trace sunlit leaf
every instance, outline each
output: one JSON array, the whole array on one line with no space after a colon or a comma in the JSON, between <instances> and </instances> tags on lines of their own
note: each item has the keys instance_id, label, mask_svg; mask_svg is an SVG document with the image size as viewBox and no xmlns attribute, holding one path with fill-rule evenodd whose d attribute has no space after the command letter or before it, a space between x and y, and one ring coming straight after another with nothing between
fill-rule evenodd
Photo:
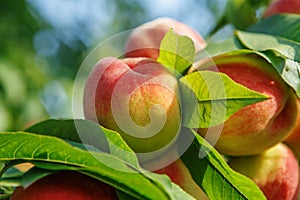
<instances>
[{"instance_id":1,"label":"sunlit leaf","mask_svg":"<svg viewBox=\"0 0 300 200\"><path fill-rule=\"evenodd\" d=\"M237 111L243 107L267 99L267 96L251 90L235 82L226 75L222 73L207 71L196 71L181 78L180 81L184 111L183 126L191 128L207 128L221 124Z\"/></svg>"},{"instance_id":2,"label":"sunlit leaf","mask_svg":"<svg viewBox=\"0 0 300 200\"><path fill-rule=\"evenodd\" d=\"M205 140L195 132L189 129L183 129L183 133L185 137L189 137L193 140L192 144L188 150L181 157L183 161L188 168L193 178L198 185L203 189L210 199L225 199L238 200L243 199L260 200L267 199L262 192L254 182L248 178L232 170L225 161L223 157Z\"/></svg>"},{"instance_id":3,"label":"sunlit leaf","mask_svg":"<svg viewBox=\"0 0 300 200\"><path fill-rule=\"evenodd\" d=\"M172 28L170 31L166 33L166 34L162 40L160 46L160 52L159 56L157 60L161 63L167 67L172 70L175 70L175 74L179 74L183 75L192 64L193 62L195 51L195 47L193 42L189 37L185 36L181 36L173 32Z\"/></svg>"}]
</instances>

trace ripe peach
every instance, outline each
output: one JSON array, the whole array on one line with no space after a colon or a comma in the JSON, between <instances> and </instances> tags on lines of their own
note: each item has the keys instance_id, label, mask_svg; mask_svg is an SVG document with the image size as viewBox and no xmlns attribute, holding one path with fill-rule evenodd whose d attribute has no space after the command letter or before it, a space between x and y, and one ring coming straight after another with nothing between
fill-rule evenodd
<instances>
[{"instance_id":1,"label":"ripe peach","mask_svg":"<svg viewBox=\"0 0 300 200\"><path fill-rule=\"evenodd\" d=\"M291 13L300 14L300 1L298 0L273 0L267 9L264 15L264 17L266 17L277 14L284 13Z\"/></svg>"},{"instance_id":2,"label":"ripe peach","mask_svg":"<svg viewBox=\"0 0 300 200\"><path fill-rule=\"evenodd\" d=\"M299 175L298 184L295 194L293 198L293 200L299 200L300 198L300 165L299 168Z\"/></svg>"},{"instance_id":3,"label":"ripe peach","mask_svg":"<svg viewBox=\"0 0 300 200\"><path fill-rule=\"evenodd\" d=\"M226 74L236 82L250 89L267 95L269 99L247 106L239 110L234 114L220 126L211 127L209 130L210 136L219 137L215 146L221 153L231 155L250 155L259 154L271 147L282 141L287 137L294 125L297 112L296 107L295 95L270 64L262 58L252 54L245 55L233 55L221 56L214 59L214 63L207 63L200 69L212 70L216 71L215 64L219 71ZM204 137L208 131L206 129L199 129L198 132Z\"/></svg>"},{"instance_id":4,"label":"ripe peach","mask_svg":"<svg viewBox=\"0 0 300 200\"><path fill-rule=\"evenodd\" d=\"M26 188L18 187L13 193L10 200L40 200L44 199L51 200L49 199L62 200L117 200L118 198L114 188L104 183L92 178L77 172L73 171L63 171L61 172L56 172L38 180Z\"/></svg>"},{"instance_id":5,"label":"ripe peach","mask_svg":"<svg viewBox=\"0 0 300 200\"><path fill-rule=\"evenodd\" d=\"M236 157L229 161L229 165L235 170L247 176L255 182L260 188L268 199L271 200L277 199L284 200L291 200L294 196L298 187L299 171L298 161L291 150L286 146L282 144L279 144L269 149L260 155L255 156L241 157Z\"/></svg>"},{"instance_id":6,"label":"ripe peach","mask_svg":"<svg viewBox=\"0 0 300 200\"><path fill-rule=\"evenodd\" d=\"M108 57L99 61L87 80L84 97L84 106L85 118L98 122L105 127L119 132L124 139L135 152L140 153L146 153L165 149L175 141L179 132L181 123L181 112L179 90L177 80L174 75L164 67L152 59L144 58L128 58L120 60L116 58Z\"/></svg>"},{"instance_id":7,"label":"ripe peach","mask_svg":"<svg viewBox=\"0 0 300 200\"><path fill-rule=\"evenodd\" d=\"M300 159L300 101L298 98L297 103L297 111L298 109L297 121L296 125L293 129L288 137L288 138L285 139L285 143L292 149L298 159Z\"/></svg>"},{"instance_id":8,"label":"ripe peach","mask_svg":"<svg viewBox=\"0 0 300 200\"><path fill-rule=\"evenodd\" d=\"M146 57L151 58L156 60L159 55L159 51L160 43L166 33L172 28L176 33L181 35L185 35L191 38L194 42L196 51L203 49L206 45L206 44L202 36L190 27L185 24L170 18L159 18L144 24L136 28L130 35L125 46L125 57Z\"/></svg>"}]
</instances>

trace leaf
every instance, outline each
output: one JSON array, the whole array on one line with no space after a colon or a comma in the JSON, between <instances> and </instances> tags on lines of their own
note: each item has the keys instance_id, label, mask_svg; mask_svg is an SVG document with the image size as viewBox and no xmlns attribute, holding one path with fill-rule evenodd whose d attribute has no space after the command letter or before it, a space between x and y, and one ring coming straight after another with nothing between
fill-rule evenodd
<instances>
[{"instance_id":1,"label":"leaf","mask_svg":"<svg viewBox=\"0 0 300 200\"><path fill-rule=\"evenodd\" d=\"M107 129L94 122L86 120L75 120L71 119L63 120L50 119L50 120L43 121L32 126L25 130L26 132L35 133L42 135L46 135L58 137L68 141L72 145L84 149L91 151L96 151L98 150L91 148L95 147L100 150L115 155L133 165L137 165L138 161L134 153L117 132ZM90 145L93 147L88 146Z\"/></svg>"},{"instance_id":2,"label":"leaf","mask_svg":"<svg viewBox=\"0 0 300 200\"><path fill-rule=\"evenodd\" d=\"M109 145L110 153L116 156L129 163L133 166L140 169L138 158L137 158L135 153L133 151L122 138L119 133L116 132L102 127L102 129L104 132L108 140Z\"/></svg>"},{"instance_id":3,"label":"leaf","mask_svg":"<svg viewBox=\"0 0 300 200\"><path fill-rule=\"evenodd\" d=\"M256 8L257 8L262 5L266 5L266 7L269 3L269 0L249 0L253 7L254 6Z\"/></svg>"},{"instance_id":4,"label":"leaf","mask_svg":"<svg viewBox=\"0 0 300 200\"><path fill-rule=\"evenodd\" d=\"M86 120L77 120L69 119L63 120L49 119L36 124L32 126L25 130L27 132L43 135L53 136L61 138L65 140L72 145L82 149L85 149L91 151L96 151L100 150L104 152L110 153L133 165L138 166L138 161L134 153L117 132L107 129L94 122ZM96 147L97 149L92 148Z\"/></svg>"},{"instance_id":5,"label":"leaf","mask_svg":"<svg viewBox=\"0 0 300 200\"><path fill-rule=\"evenodd\" d=\"M229 167L222 156L205 140L195 132L191 129L183 128L183 135L188 138L188 137L192 140L192 144L187 151L185 151L181 158L186 166L187 166L193 178L198 185L203 189L210 199L229 199L233 200L238 199L238 200L242 199L261 200L266 199L262 192L254 182L248 178L236 172Z\"/></svg>"},{"instance_id":6,"label":"leaf","mask_svg":"<svg viewBox=\"0 0 300 200\"><path fill-rule=\"evenodd\" d=\"M143 174L157 184L157 186L169 193L172 199L180 199L178 200L184 199L188 200L189 199L194 199L184 191L177 185L171 182L169 178L170 177L160 175L143 170L139 165L138 160L136 157L136 155L129 147L121 137L119 134L118 137L111 137L116 135L114 134L110 134L106 131L112 131L107 129L102 128L105 132L110 144L114 144L109 146L112 154L121 157L128 162L133 166L140 170Z\"/></svg>"},{"instance_id":7,"label":"leaf","mask_svg":"<svg viewBox=\"0 0 300 200\"><path fill-rule=\"evenodd\" d=\"M271 63L285 82L291 87L293 88L299 99L300 97L300 63L289 59L284 58L273 51L267 51L263 52L263 55L267 61Z\"/></svg>"},{"instance_id":8,"label":"leaf","mask_svg":"<svg viewBox=\"0 0 300 200\"><path fill-rule=\"evenodd\" d=\"M273 50L281 54L287 58L295 61L300 62L300 42L296 42L288 39L277 36L267 35L269 34L254 33L238 31L236 33L238 38L243 44L243 45L252 50L259 51Z\"/></svg>"},{"instance_id":9,"label":"leaf","mask_svg":"<svg viewBox=\"0 0 300 200\"><path fill-rule=\"evenodd\" d=\"M226 6L226 16L230 23L232 23L235 27L239 29L244 30L255 23L257 21L256 17L255 8L252 6L250 1L248 0L228 0Z\"/></svg>"},{"instance_id":10,"label":"leaf","mask_svg":"<svg viewBox=\"0 0 300 200\"><path fill-rule=\"evenodd\" d=\"M185 192L175 184L171 182L169 178L145 171L144 169L140 168L139 162L135 154L117 132L101 127L96 123L91 121L83 120L59 120L51 119L39 123L27 129L26 131L30 131L36 133L44 135L49 135L59 137L63 139L71 140L74 142L82 142L81 138L90 145L97 146L97 141L105 140L104 144L108 146L108 152L126 162L126 164L136 169L155 183L163 190L167 191L173 199L191 199L191 197ZM52 165L48 163L37 163L47 167L59 169L64 168L64 166L59 166L58 164ZM82 146L86 147L88 144L74 143L70 143L74 146L79 147L83 150ZM88 138L89 134L91 134L91 139ZM68 134L61 134L65 131ZM126 196L124 193L120 196ZM104 133L105 137L102 137ZM81 137L82 134L85 137Z\"/></svg>"},{"instance_id":11,"label":"leaf","mask_svg":"<svg viewBox=\"0 0 300 200\"><path fill-rule=\"evenodd\" d=\"M264 57L267 61L273 65L276 70L285 82L294 89L298 97L300 97L300 53L300 43L287 39L281 37L264 34L253 33L237 31L237 35L242 43L247 47L255 51L260 51L260 55Z\"/></svg>"},{"instance_id":12,"label":"leaf","mask_svg":"<svg viewBox=\"0 0 300 200\"><path fill-rule=\"evenodd\" d=\"M21 171L15 167L10 167L6 165L7 168L5 169L3 166L1 173L3 174L0 179L0 185L3 187L14 187L19 186L22 182L23 181L19 178L22 177L24 174L25 173Z\"/></svg>"},{"instance_id":13,"label":"leaf","mask_svg":"<svg viewBox=\"0 0 300 200\"><path fill-rule=\"evenodd\" d=\"M197 71L180 78L180 85L182 93L183 108L183 126L191 128L207 128L221 124L237 111L243 107L267 99L265 95L259 93L251 90L235 82L226 75L222 73L207 71Z\"/></svg>"},{"instance_id":14,"label":"leaf","mask_svg":"<svg viewBox=\"0 0 300 200\"><path fill-rule=\"evenodd\" d=\"M46 176L52 173L53 173L53 171L41 169L36 167L33 167L25 173L22 177L22 186L27 187L37 180Z\"/></svg>"},{"instance_id":15,"label":"leaf","mask_svg":"<svg viewBox=\"0 0 300 200\"><path fill-rule=\"evenodd\" d=\"M87 174L96 176L100 180L109 184L137 198L148 199L169 199L167 193L159 188L157 185L147 178L144 175L129 167L120 159L112 155L105 153L95 152L93 153L82 150L72 146L58 138L33 134L23 132L9 133L3 132L0 136L0 160L3 161L17 160L19 159L30 162L40 164L41 162L45 162L55 164L61 164L60 167L64 166L64 170L75 170L75 169L86 172ZM43 165L38 165L38 167L46 167Z\"/></svg>"},{"instance_id":16,"label":"leaf","mask_svg":"<svg viewBox=\"0 0 300 200\"><path fill-rule=\"evenodd\" d=\"M175 72L176 75L180 74L183 75L192 64L193 62L195 51L195 47L193 42L189 37L185 36L181 36L173 32L172 28L170 31L168 31L162 40L160 46L160 53L158 58L157 61L161 63L168 68Z\"/></svg>"},{"instance_id":17,"label":"leaf","mask_svg":"<svg viewBox=\"0 0 300 200\"><path fill-rule=\"evenodd\" d=\"M2 61L1 63L0 61L0 72L1 70L0 79L1 91L4 95L4 97L0 100L4 100L9 104L6 106L16 106L23 103L25 101L26 91L26 84L23 73L22 72L19 67L14 65L10 63L6 63Z\"/></svg>"},{"instance_id":18,"label":"leaf","mask_svg":"<svg viewBox=\"0 0 300 200\"><path fill-rule=\"evenodd\" d=\"M49 119L36 124L32 126L25 130L27 132L34 133L42 135L54 136L63 139L67 142L73 146L90 151L96 152L100 151L109 153L121 159L129 165L131 165L137 168L140 168L138 159L137 159L136 155L130 148L122 138L119 133L112 130L107 129L92 121L77 119L59 119L61 120L53 119Z\"/></svg>"},{"instance_id":19,"label":"leaf","mask_svg":"<svg viewBox=\"0 0 300 200\"><path fill-rule=\"evenodd\" d=\"M140 167L137 159L135 153L131 150L118 133L104 128L93 122L84 120L47 120L30 127L28 130L44 135L58 136L65 139L70 139L74 141L70 144L75 148L82 151L82 145L86 146L86 144L76 143L80 137L77 136L82 134L88 137L89 133L92 133L92 138L96 141L100 140L96 138L98 133L102 139L104 133L107 137L106 141L109 146L109 150L111 154L104 154L111 156L121 161L113 166L114 169L119 167L126 166L128 167L122 169L118 176L122 176L122 170L130 170L132 172L140 174L145 179L151 182L156 186L158 190L163 191L171 199L194 199L175 184L167 177L146 171ZM89 175L99 179L99 176L95 170L86 169L78 166L68 166L64 163L61 164L57 162L42 160L35 160L34 163L39 167L54 170L79 170L83 171ZM93 151L85 152L94 155L102 154L105 152ZM110 167L113 163L109 160L100 160ZM68 130L67 134L61 134L61 132L65 131ZM48 149L49 153L53 151L53 149ZM87 138L85 141L93 142ZM128 196L128 191L123 190ZM90 143L90 145L98 145L94 144ZM131 178L135 179L135 175ZM103 180L100 175L100 180ZM68 140L66 144L70 143ZM44 140L40 143L43 144ZM41 133L43 129L45 131ZM23 142L21 139L19 142ZM79 149L75 147L81 147ZM0 161L1 159L1 153L0 155ZM124 177L123 181L126 181ZM136 188L139 190L142 188ZM121 185L122 181L120 181ZM1 134L0 139L1 141Z\"/></svg>"},{"instance_id":20,"label":"leaf","mask_svg":"<svg viewBox=\"0 0 300 200\"><path fill-rule=\"evenodd\" d=\"M280 14L278 15L274 15L261 21L257 23L253 26L249 28L249 32L263 33L272 35L277 36L291 40L296 42L300 42L300 15L294 14Z\"/></svg>"},{"instance_id":21,"label":"leaf","mask_svg":"<svg viewBox=\"0 0 300 200\"><path fill-rule=\"evenodd\" d=\"M109 145L105 134L98 124L91 121L83 120L64 119L58 120L54 119L50 119L35 124L32 126L24 130L24 132L37 133L35 134L53 136L66 140L79 143L82 143L93 146L105 152L109 152Z\"/></svg>"},{"instance_id":22,"label":"leaf","mask_svg":"<svg viewBox=\"0 0 300 200\"><path fill-rule=\"evenodd\" d=\"M119 200L137 200L137 198L131 196L121 191L117 190L116 191L117 195Z\"/></svg>"},{"instance_id":23,"label":"leaf","mask_svg":"<svg viewBox=\"0 0 300 200\"><path fill-rule=\"evenodd\" d=\"M0 200L9 200L9 199L11 195L11 193L7 194L5 192L7 191L4 191L4 194L0 194ZM10 190L9 192L11 192Z\"/></svg>"}]
</instances>

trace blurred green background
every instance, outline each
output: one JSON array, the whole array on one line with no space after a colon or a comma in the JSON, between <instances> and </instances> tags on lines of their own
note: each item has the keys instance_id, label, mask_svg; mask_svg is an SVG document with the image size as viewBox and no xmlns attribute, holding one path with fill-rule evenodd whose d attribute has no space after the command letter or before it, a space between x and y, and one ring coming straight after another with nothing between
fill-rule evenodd
<instances>
[{"instance_id":1,"label":"blurred green background","mask_svg":"<svg viewBox=\"0 0 300 200\"><path fill-rule=\"evenodd\" d=\"M86 55L99 43L114 34L134 28L139 25L155 18L164 16L172 17L189 25L198 31L208 40L211 34L224 25L224 15L226 0L167 0L159 1L137 0L28 0L1 0L0 9L0 131L8 131L19 130L35 122L48 118L72 118L72 92L75 76ZM233 29L229 25L222 29L230 33ZM120 43L120 49L124 48Z\"/></svg>"}]
</instances>

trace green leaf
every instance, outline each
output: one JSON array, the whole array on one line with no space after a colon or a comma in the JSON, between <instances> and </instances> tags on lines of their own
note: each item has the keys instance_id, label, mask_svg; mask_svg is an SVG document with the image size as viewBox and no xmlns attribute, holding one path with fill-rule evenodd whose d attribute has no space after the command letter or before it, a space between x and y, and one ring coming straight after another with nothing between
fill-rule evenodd
<instances>
[{"instance_id":1,"label":"green leaf","mask_svg":"<svg viewBox=\"0 0 300 200\"><path fill-rule=\"evenodd\" d=\"M30 169L24 173L25 172L20 172L14 176L4 176L1 178L0 179L0 183L3 187L3 185L10 186L8 185L16 187L21 185L26 188L27 187L37 180L46 176L54 172L54 171L47 170L38 168L37 167L33 167Z\"/></svg>"},{"instance_id":2,"label":"green leaf","mask_svg":"<svg viewBox=\"0 0 300 200\"><path fill-rule=\"evenodd\" d=\"M131 196L121 191L117 190L116 191L117 195L119 200L137 200L137 198Z\"/></svg>"},{"instance_id":3,"label":"green leaf","mask_svg":"<svg viewBox=\"0 0 300 200\"><path fill-rule=\"evenodd\" d=\"M116 134L108 134L112 131L104 128L102 128L106 134L107 137L109 141L110 146L110 150L112 154L119 157L128 162L133 166L140 170L143 174L157 184L157 186L168 193L171 197L171 199L180 199L178 200L184 199L188 200L189 199L194 199L184 191L177 185L171 182L169 178L170 177L163 176L153 173L148 172L140 168L138 160L136 157L136 155L119 135L115 138Z\"/></svg>"},{"instance_id":4,"label":"green leaf","mask_svg":"<svg viewBox=\"0 0 300 200\"><path fill-rule=\"evenodd\" d=\"M222 73L207 71L197 71L180 78L180 85L182 93L182 98L184 110L183 117L183 126L191 128L207 128L221 124L237 111L243 107L269 98L264 95L249 89L235 82L226 75Z\"/></svg>"},{"instance_id":5,"label":"green leaf","mask_svg":"<svg viewBox=\"0 0 300 200\"><path fill-rule=\"evenodd\" d=\"M0 72L1 70L0 79L0 83L2 91L5 95L4 96L4 100L12 106L17 106L15 105L21 104L25 101L26 91L26 83L24 79L24 75L22 75L22 71L19 68L19 66L15 66L10 63L8 63L0 62Z\"/></svg>"},{"instance_id":6,"label":"green leaf","mask_svg":"<svg viewBox=\"0 0 300 200\"><path fill-rule=\"evenodd\" d=\"M269 4L269 0L249 0L252 6L255 6L253 7L257 8L262 5L268 5Z\"/></svg>"},{"instance_id":7,"label":"green leaf","mask_svg":"<svg viewBox=\"0 0 300 200\"><path fill-rule=\"evenodd\" d=\"M192 144L189 148L181 157L184 163L188 168L193 178L198 185L203 189L210 199L223 199L238 200L242 199L261 200L266 199L262 192L254 182L248 178L236 172L229 167L222 156L205 140L195 132L189 129L183 128L183 135L188 138L188 137L192 140Z\"/></svg>"},{"instance_id":8,"label":"green leaf","mask_svg":"<svg viewBox=\"0 0 300 200\"><path fill-rule=\"evenodd\" d=\"M0 160L5 161L16 160L20 159L34 163L45 162L54 164L56 163L62 165L60 167L64 166L64 169L79 170L94 176L98 179L111 185L137 198L148 199L169 199L167 194L154 183L142 174L129 167L120 159L112 155L105 153L95 152L93 153L82 150L72 146L58 138L33 134L22 132L18 132L14 133L1 133L0 138ZM40 165L37 167L45 167L44 165Z\"/></svg>"},{"instance_id":9,"label":"green leaf","mask_svg":"<svg viewBox=\"0 0 300 200\"><path fill-rule=\"evenodd\" d=\"M19 177L21 177L26 173L21 171L15 167L11 167L14 165L9 165L11 166L6 165L5 169L3 166L1 173L3 173L3 174L0 179L0 183L1 187L16 187L20 185L24 181Z\"/></svg>"},{"instance_id":10,"label":"green leaf","mask_svg":"<svg viewBox=\"0 0 300 200\"><path fill-rule=\"evenodd\" d=\"M91 121L83 120L59 120L51 119L39 123L34 125L26 130L27 131L33 132L38 134L47 135L58 137L67 140L73 141L73 143L67 142L76 147L80 147L82 149L91 149L89 148L83 148L82 146L92 145L101 148L97 142L101 141L101 145L103 144L109 146L105 150L120 159L124 162L129 166L136 169L152 181L159 187L170 195L172 199L191 199L191 196L186 193L179 187L175 184L171 182L169 178L152 173L146 171L140 167L139 162L135 154L117 132L101 127L96 123ZM52 165L48 163L38 163L41 165L52 168L60 169L65 166L59 166L58 164ZM87 144L75 143L77 142L87 142ZM125 194L121 194L121 196L129 196ZM68 134L62 134L63 132ZM104 133L105 137L102 137ZM91 135L91 138L88 136Z\"/></svg>"},{"instance_id":11,"label":"green leaf","mask_svg":"<svg viewBox=\"0 0 300 200\"><path fill-rule=\"evenodd\" d=\"M243 44L243 45L252 50L259 51L273 50L281 54L287 58L295 61L300 62L300 42L296 42L279 36L274 36L266 34L237 31L236 33L238 38Z\"/></svg>"},{"instance_id":12,"label":"green leaf","mask_svg":"<svg viewBox=\"0 0 300 200\"><path fill-rule=\"evenodd\" d=\"M228 0L226 6L226 16L230 23L232 23L235 27L239 29L244 30L255 23L257 19L256 18L255 8L252 6L250 1L248 0Z\"/></svg>"},{"instance_id":13,"label":"green leaf","mask_svg":"<svg viewBox=\"0 0 300 200\"><path fill-rule=\"evenodd\" d=\"M133 165L138 166L138 161L134 152L130 148L124 141L121 137L119 133L105 128L94 122L86 120L79 120L67 119L63 120L49 119L36 124L32 126L25 130L27 132L58 137L68 141L72 145L84 149L91 151L97 151L97 149L115 155ZM93 150L93 147L98 148Z\"/></svg>"},{"instance_id":14,"label":"green leaf","mask_svg":"<svg viewBox=\"0 0 300 200\"><path fill-rule=\"evenodd\" d=\"M110 153L116 156L129 163L133 166L140 169L138 158L137 158L135 153L133 151L122 138L120 134L114 131L102 127L102 129L104 132L108 140L109 145Z\"/></svg>"},{"instance_id":15,"label":"green leaf","mask_svg":"<svg viewBox=\"0 0 300 200\"><path fill-rule=\"evenodd\" d=\"M184 75L187 70L192 64L194 59L195 49L194 43L189 37L185 36L181 36L173 32L172 28L170 31L168 31L162 40L160 46L160 53L158 58L157 61L161 63L165 66L173 71L178 75L178 73L182 75Z\"/></svg>"},{"instance_id":16,"label":"green leaf","mask_svg":"<svg viewBox=\"0 0 300 200\"><path fill-rule=\"evenodd\" d=\"M134 153L117 132L107 129L94 122L86 120L82 120L64 119L60 120L54 119L49 119L36 124L32 126L25 130L27 132L43 135L53 136L58 137L65 140L72 145L85 150L94 151L100 150L104 152L110 153L137 167L138 161ZM94 149L94 147L98 149Z\"/></svg>"},{"instance_id":17,"label":"green leaf","mask_svg":"<svg viewBox=\"0 0 300 200\"><path fill-rule=\"evenodd\" d=\"M280 14L278 15L274 15L270 17L260 21L253 26L249 28L249 31L252 32L270 34L270 35L279 36L296 42L300 42L300 15L294 14Z\"/></svg>"},{"instance_id":18,"label":"green leaf","mask_svg":"<svg viewBox=\"0 0 300 200\"><path fill-rule=\"evenodd\" d=\"M271 63L285 82L292 88L293 88L299 99L300 97L300 63L289 59L284 58L280 55L276 54L276 52L272 51L266 51L262 53L264 54L263 55L267 61Z\"/></svg>"},{"instance_id":19,"label":"green leaf","mask_svg":"<svg viewBox=\"0 0 300 200\"><path fill-rule=\"evenodd\" d=\"M276 70L285 82L294 89L298 97L300 97L300 43L298 42L277 36L275 36L264 34L245 32L237 31L237 36L243 44L245 46L250 49L255 51L259 51L261 56L263 56L267 61L273 65Z\"/></svg>"},{"instance_id":20,"label":"green leaf","mask_svg":"<svg viewBox=\"0 0 300 200\"><path fill-rule=\"evenodd\" d=\"M93 146L105 152L109 152L109 145L106 136L104 132L100 127L100 125L91 121L84 120L62 119L59 120L55 119L50 119L35 124L32 126L24 130L24 132L37 133L35 134L53 136L66 140L77 143L82 143Z\"/></svg>"},{"instance_id":21,"label":"green leaf","mask_svg":"<svg viewBox=\"0 0 300 200\"><path fill-rule=\"evenodd\" d=\"M47 120L37 124L27 129L27 131L32 131L36 134L55 136L54 140L56 137L60 137L66 140L66 144L70 144L77 150L79 150L97 157L98 154L110 156L119 161L115 164L110 160L100 160L113 169L121 169L118 176L122 176L122 171L133 173L152 183L157 188L156 190L162 191L169 198L163 197L166 199L193 199L193 198L171 181L168 177L149 172L139 167L138 158L137 160L135 153L131 150L118 133L104 128L93 122L84 120ZM80 167L81 161L78 163L62 163L51 160L33 160L34 164L39 167L42 168L54 170L79 170L83 171L89 175L102 181L104 181L101 174L99 175L98 169L85 169L89 166ZM91 148L82 148L82 146L86 147L88 144L76 143L81 141L80 140L82 134L86 136L85 141L90 141L89 145L97 146L93 141L99 141L98 136L103 139L103 133L107 137L105 144L108 144L110 154L99 152L100 148L95 151L84 151ZM124 179L118 180L120 184L127 179L136 179L136 177L134 176L126 178L126 173L124 173ZM49 149L44 150L49 153L58 149L52 148ZM122 192L132 195L132 191L128 192L125 188ZM109 174L106 178L110 184L111 179ZM89 140L88 136L91 132L93 140ZM41 144L45 143L44 139L41 139ZM69 160L72 155L66 155ZM141 188L137 188L135 192L142 189L142 185ZM136 180L128 180L128 182L133 182ZM23 141L18 140L22 145ZM66 134L62 133L66 130ZM100 164L98 168L102 168ZM49 136L42 136L47 138ZM1 134L0 136L0 142L1 140ZM68 141L72 139L72 142ZM80 149L76 148L80 146ZM1 153L0 155L0 161L1 159ZM72 156L79 155L77 154Z\"/></svg>"},{"instance_id":22,"label":"green leaf","mask_svg":"<svg viewBox=\"0 0 300 200\"><path fill-rule=\"evenodd\" d=\"M7 194L6 194L4 190L4 194L0 194L0 200L9 200L11 195L11 193Z\"/></svg>"}]
</instances>

